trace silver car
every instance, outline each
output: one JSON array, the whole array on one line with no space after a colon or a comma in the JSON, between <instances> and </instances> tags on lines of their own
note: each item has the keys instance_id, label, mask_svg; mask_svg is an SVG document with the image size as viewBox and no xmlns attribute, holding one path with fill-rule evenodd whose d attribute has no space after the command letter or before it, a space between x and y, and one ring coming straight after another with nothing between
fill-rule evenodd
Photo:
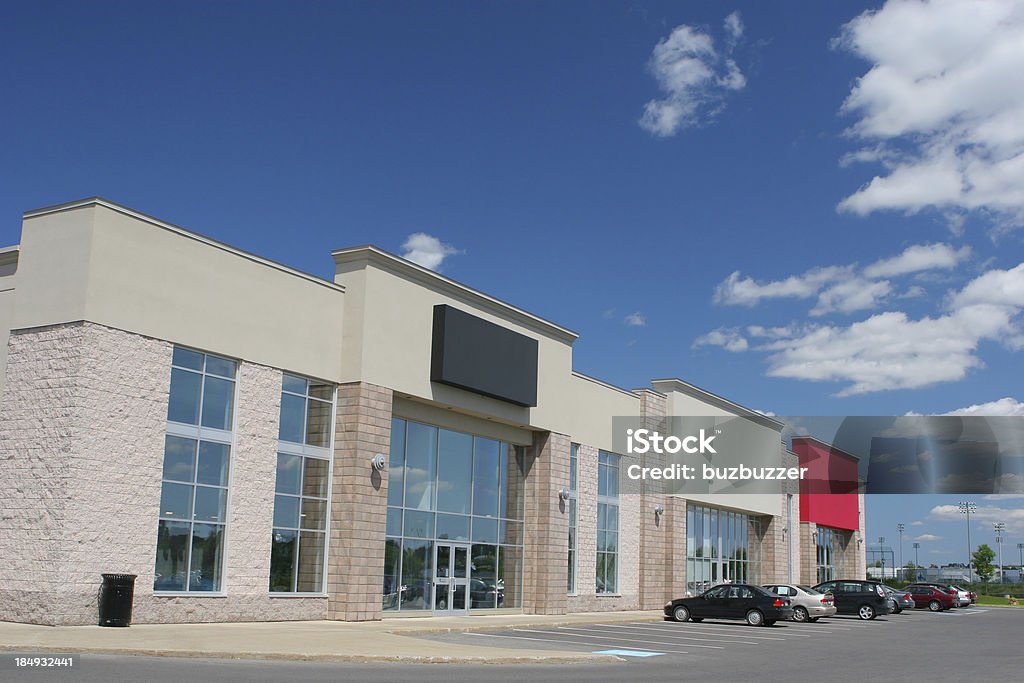
<instances>
[{"instance_id":1,"label":"silver car","mask_svg":"<svg viewBox=\"0 0 1024 683\"><path fill-rule=\"evenodd\" d=\"M800 622L816 622L819 618L832 616L837 613L833 595L829 593L822 593L810 587L793 584L768 584L764 588L781 596L789 597L793 610L793 621Z\"/></svg>"},{"instance_id":2,"label":"silver car","mask_svg":"<svg viewBox=\"0 0 1024 683\"><path fill-rule=\"evenodd\" d=\"M885 591L893 605L893 614L899 614L905 609L913 609L916 605L907 590L899 590L886 585L881 586Z\"/></svg>"},{"instance_id":3,"label":"silver car","mask_svg":"<svg viewBox=\"0 0 1024 683\"><path fill-rule=\"evenodd\" d=\"M957 607L966 607L972 604L971 592L956 585L950 585L948 590L952 591L957 598Z\"/></svg>"}]
</instances>

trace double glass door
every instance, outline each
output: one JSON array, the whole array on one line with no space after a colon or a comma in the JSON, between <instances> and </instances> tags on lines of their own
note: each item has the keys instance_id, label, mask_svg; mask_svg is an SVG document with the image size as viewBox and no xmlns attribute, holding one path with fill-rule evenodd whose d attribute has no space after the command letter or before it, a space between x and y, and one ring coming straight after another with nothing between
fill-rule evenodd
<instances>
[{"instance_id":1,"label":"double glass door","mask_svg":"<svg viewBox=\"0 0 1024 683\"><path fill-rule=\"evenodd\" d=\"M435 542L433 593L432 606L435 615L464 615L468 613L469 553L470 545L440 542Z\"/></svg>"}]
</instances>

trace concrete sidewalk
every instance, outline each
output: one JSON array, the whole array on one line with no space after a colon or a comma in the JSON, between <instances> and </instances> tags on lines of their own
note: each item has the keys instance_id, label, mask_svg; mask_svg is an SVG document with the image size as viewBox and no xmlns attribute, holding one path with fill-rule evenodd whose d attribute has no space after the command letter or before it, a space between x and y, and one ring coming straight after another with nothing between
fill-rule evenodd
<instances>
[{"instance_id":1,"label":"concrete sidewalk","mask_svg":"<svg viewBox=\"0 0 1024 683\"><path fill-rule=\"evenodd\" d=\"M488 663L614 661L615 657L568 651L540 651L484 646L443 644L416 636L448 632L484 631L514 627L542 627L603 622L654 621L664 618L660 611L571 613L567 615L487 615L467 617L388 619L377 622L348 623L331 621L136 625L126 628L104 628L97 626L68 626L56 627L0 622L0 650L33 653L76 653L250 659L272 659L371 662L400 661L450 663Z\"/></svg>"}]
</instances>

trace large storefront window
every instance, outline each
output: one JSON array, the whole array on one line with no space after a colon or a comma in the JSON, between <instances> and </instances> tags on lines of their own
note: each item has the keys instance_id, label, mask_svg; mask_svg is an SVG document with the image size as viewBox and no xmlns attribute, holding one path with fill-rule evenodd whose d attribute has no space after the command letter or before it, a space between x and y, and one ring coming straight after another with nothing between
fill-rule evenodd
<instances>
[{"instance_id":1,"label":"large storefront window","mask_svg":"<svg viewBox=\"0 0 1024 683\"><path fill-rule=\"evenodd\" d=\"M818 527L816 534L816 558L817 578L818 584L835 579L834 558L834 533L832 529L824 527Z\"/></svg>"},{"instance_id":2,"label":"large storefront window","mask_svg":"<svg viewBox=\"0 0 1024 683\"><path fill-rule=\"evenodd\" d=\"M619 486L619 456L600 450L598 465L598 505L597 528L596 582L595 589L597 594L608 593L615 594L618 590L617 580L618 576Z\"/></svg>"},{"instance_id":3,"label":"large storefront window","mask_svg":"<svg viewBox=\"0 0 1024 683\"><path fill-rule=\"evenodd\" d=\"M329 489L331 454L330 447L334 392L334 385L284 373L282 380L280 420L273 522L269 590L274 593L321 593L323 589L329 504Z\"/></svg>"},{"instance_id":4,"label":"large storefront window","mask_svg":"<svg viewBox=\"0 0 1024 683\"><path fill-rule=\"evenodd\" d=\"M155 566L154 592L219 592L222 588L227 499L235 397L236 361L175 346L173 352Z\"/></svg>"},{"instance_id":5,"label":"large storefront window","mask_svg":"<svg viewBox=\"0 0 1024 683\"><path fill-rule=\"evenodd\" d=\"M687 508L687 589L689 594L696 595L719 583L757 583L760 579L759 544L760 524L758 519L741 513L688 503Z\"/></svg>"},{"instance_id":6,"label":"large storefront window","mask_svg":"<svg viewBox=\"0 0 1024 683\"><path fill-rule=\"evenodd\" d=\"M522 606L523 482L523 449L495 440L397 418L392 420L391 449L389 464L387 533L381 607L386 611L446 609L452 607L475 609L518 608ZM437 577L450 579L451 597L434 592Z\"/></svg>"}]
</instances>

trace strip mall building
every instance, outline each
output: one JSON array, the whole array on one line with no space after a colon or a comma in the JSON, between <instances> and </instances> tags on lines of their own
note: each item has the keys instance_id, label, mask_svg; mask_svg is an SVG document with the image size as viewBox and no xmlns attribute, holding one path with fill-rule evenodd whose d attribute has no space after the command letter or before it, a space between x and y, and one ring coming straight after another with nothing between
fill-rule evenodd
<instances>
[{"instance_id":1,"label":"strip mall building","mask_svg":"<svg viewBox=\"0 0 1024 683\"><path fill-rule=\"evenodd\" d=\"M333 282L312 276L98 198L25 213L20 244L0 251L0 620L53 624L96 624L97 591L103 571L136 574L134 622L362 620L435 614L540 613L661 608L667 600L724 580L813 582L864 574L862 498L814 494L671 496L648 490L624 495L618 484L631 456L613 452L612 417L742 416L774 436L780 465L825 467L845 456L814 440L797 440L791 453L779 440L783 424L677 379L654 380L649 388L627 391L573 371L574 332L372 246L336 250Z\"/></svg>"}]
</instances>

